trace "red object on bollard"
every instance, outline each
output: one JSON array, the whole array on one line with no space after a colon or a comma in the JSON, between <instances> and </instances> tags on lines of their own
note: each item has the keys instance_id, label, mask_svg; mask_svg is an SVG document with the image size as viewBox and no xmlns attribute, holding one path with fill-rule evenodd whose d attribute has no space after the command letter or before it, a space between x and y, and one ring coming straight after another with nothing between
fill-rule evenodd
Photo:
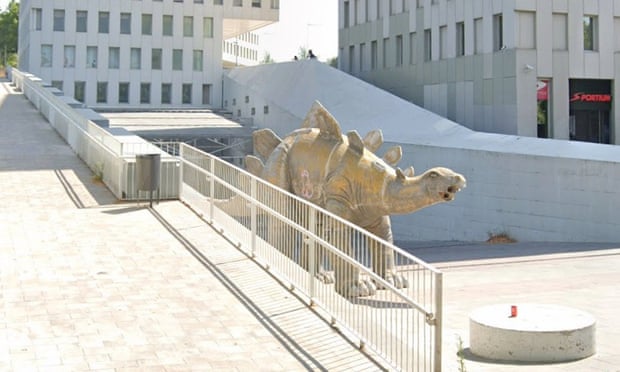
<instances>
[{"instance_id":1,"label":"red object on bollard","mask_svg":"<svg viewBox=\"0 0 620 372\"><path fill-rule=\"evenodd\" d=\"M511 316L509 317L517 317L517 307L516 305L512 305L511 308Z\"/></svg>"}]
</instances>

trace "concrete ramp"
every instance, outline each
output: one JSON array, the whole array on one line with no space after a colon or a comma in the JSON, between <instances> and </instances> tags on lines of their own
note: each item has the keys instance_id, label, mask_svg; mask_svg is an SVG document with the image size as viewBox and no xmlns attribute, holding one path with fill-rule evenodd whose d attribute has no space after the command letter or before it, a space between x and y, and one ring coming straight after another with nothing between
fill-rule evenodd
<instances>
[{"instance_id":1,"label":"concrete ramp","mask_svg":"<svg viewBox=\"0 0 620 372\"><path fill-rule=\"evenodd\" d=\"M486 240L490 235L506 233L521 241L573 241L620 242L620 214L609 201L620 200L620 191L615 185L620 183L620 146L475 132L316 60L306 60L236 69L227 72L224 78L224 102L234 115L251 116L257 128L269 127L282 136L298 128L313 102L317 99L336 117L344 131L357 130L362 135L379 127L383 132L386 145L400 144L403 149L402 168L413 164L418 172L434 166L446 166L466 175L469 186L451 203L434 206L411 215L394 218L393 224L396 240Z\"/></svg>"}]
</instances>

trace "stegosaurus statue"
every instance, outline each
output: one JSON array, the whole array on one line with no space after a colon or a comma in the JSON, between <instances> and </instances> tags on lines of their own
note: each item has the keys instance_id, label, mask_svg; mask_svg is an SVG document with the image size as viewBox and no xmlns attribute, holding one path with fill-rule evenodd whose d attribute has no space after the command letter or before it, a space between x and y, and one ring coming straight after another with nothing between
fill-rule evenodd
<instances>
[{"instance_id":1,"label":"stegosaurus statue","mask_svg":"<svg viewBox=\"0 0 620 372\"><path fill-rule=\"evenodd\" d=\"M351 131L343 135L337 121L320 103L315 102L300 128L281 139L270 128L254 131L253 137L255 154L246 156L246 167L249 172L273 184L305 199L351 222L389 242L393 242L390 218L391 214L407 214L432 205L453 200L456 193L466 185L465 178L449 169L440 167L430 169L422 174L415 177L413 166L403 170L394 167L402 156L401 146L395 146L387 150L382 159L375 154L384 141L380 130L372 131L362 139L356 131ZM359 278L359 273L349 268L335 266L335 284L337 292L352 297L371 295L377 290L373 283ZM376 273L398 288L406 287L409 283L396 272L393 250L387 249L380 252L370 252L373 258L372 267Z\"/></svg>"}]
</instances>

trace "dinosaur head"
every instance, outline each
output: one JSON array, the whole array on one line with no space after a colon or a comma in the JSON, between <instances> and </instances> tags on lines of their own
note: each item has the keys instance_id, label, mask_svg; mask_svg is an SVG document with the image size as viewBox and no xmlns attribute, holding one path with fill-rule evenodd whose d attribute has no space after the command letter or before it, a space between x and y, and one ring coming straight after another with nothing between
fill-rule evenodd
<instances>
[{"instance_id":1,"label":"dinosaur head","mask_svg":"<svg viewBox=\"0 0 620 372\"><path fill-rule=\"evenodd\" d=\"M455 198L456 193L466 186L466 181L463 176L447 168L437 167L428 170L422 174L414 177L410 172L406 173L399 169L396 170L396 178L388 190L388 196L390 200L390 210L391 214L405 214L414 212L425 207L439 203L451 201Z\"/></svg>"}]
</instances>

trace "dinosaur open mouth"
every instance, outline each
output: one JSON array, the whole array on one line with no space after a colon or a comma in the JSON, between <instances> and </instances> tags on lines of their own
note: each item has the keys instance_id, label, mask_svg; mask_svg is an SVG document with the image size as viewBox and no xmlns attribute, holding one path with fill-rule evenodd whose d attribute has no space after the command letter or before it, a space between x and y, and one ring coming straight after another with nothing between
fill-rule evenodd
<instances>
[{"instance_id":1,"label":"dinosaur open mouth","mask_svg":"<svg viewBox=\"0 0 620 372\"><path fill-rule=\"evenodd\" d=\"M445 192L441 192L440 194L443 200L447 201L451 201L455 198L455 194L461 190L461 187L454 185L450 186L449 186Z\"/></svg>"}]
</instances>

